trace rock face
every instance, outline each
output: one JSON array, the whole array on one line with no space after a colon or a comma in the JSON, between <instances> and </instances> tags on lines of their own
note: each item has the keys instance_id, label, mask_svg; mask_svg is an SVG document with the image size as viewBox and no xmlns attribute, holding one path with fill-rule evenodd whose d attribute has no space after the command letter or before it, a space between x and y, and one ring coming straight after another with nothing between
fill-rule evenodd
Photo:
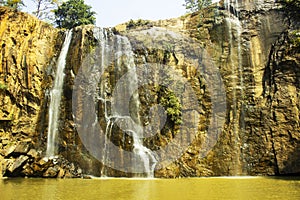
<instances>
[{"instance_id":1,"label":"rock face","mask_svg":"<svg viewBox=\"0 0 300 200\"><path fill-rule=\"evenodd\" d=\"M132 155L127 153L141 150L134 145L134 136L128 132L121 122L106 116L121 113L124 106L118 107L117 111L113 111L115 91L126 93L126 91L117 89L119 81L132 70L127 67L128 63L133 63L139 86L135 94L139 99L117 99L122 103L128 101L131 116L136 123L145 127L152 124L141 140L145 148L155 153L157 158L155 177L185 177L229 175L283 175L300 173L299 87L300 63L299 26L294 23L286 24L284 14L274 1L246 1L230 4L226 1L214 5L200 12L174 19L153 22L141 20L120 25L111 29L100 29L93 26L78 27L73 30L73 36L67 59L65 83L60 112L59 137L58 141L60 157L50 161L43 159L46 144L48 103L47 92L51 87L55 68L55 63L63 41L62 33L25 14L13 12L1 7L0 12L1 23L0 98L2 105L0 111L0 163L1 175L15 176L75 177L85 174L112 176L136 176L135 171L125 168L133 162ZM91 135L94 124L86 127L76 122L82 120L87 121L94 120L104 132L109 133L105 141L111 141L117 148L117 154L99 154L88 146L93 145L101 151L108 149L107 142L97 143L98 135ZM84 91L78 92L78 77L83 74ZM78 104L74 114L74 101ZM164 114L162 118L154 113ZM106 167L101 162L109 163ZM86 135L82 138L81 131Z\"/></svg>"},{"instance_id":2,"label":"rock face","mask_svg":"<svg viewBox=\"0 0 300 200\"><path fill-rule=\"evenodd\" d=\"M45 165L35 165L43 157L42 153L45 149L45 144L46 138L44 133L47 128L48 89L51 87L54 73L56 57L61 47L62 34L57 30L33 17L23 13L19 13L4 7L0 7L0 18L1 22L0 29L1 44L0 63L0 158L0 176L41 176L47 169L50 164Z\"/></svg>"}]
</instances>

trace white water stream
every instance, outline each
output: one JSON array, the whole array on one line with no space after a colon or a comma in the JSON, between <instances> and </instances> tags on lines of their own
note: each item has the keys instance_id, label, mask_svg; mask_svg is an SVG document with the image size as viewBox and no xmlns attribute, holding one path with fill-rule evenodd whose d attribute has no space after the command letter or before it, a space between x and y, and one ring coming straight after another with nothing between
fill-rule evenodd
<instances>
[{"instance_id":1,"label":"white water stream","mask_svg":"<svg viewBox=\"0 0 300 200\"><path fill-rule=\"evenodd\" d=\"M50 92L50 99L48 124L47 145L46 156L48 157L52 157L56 155L57 153L57 145L56 145L58 129L59 119L59 114L61 98L63 88L64 78L65 75L64 72L66 61L66 59L69 48L71 41L72 36L72 32L70 29L66 34L65 40L62 47L57 63L57 66L55 78L53 87Z\"/></svg>"},{"instance_id":2,"label":"white water stream","mask_svg":"<svg viewBox=\"0 0 300 200\"><path fill-rule=\"evenodd\" d=\"M235 145L237 155L236 158L236 166L240 166L239 161L240 163L241 152L240 147L242 140L240 131L244 128L244 119L240 119L241 115L238 116L238 108L242 113L243 105L244 91L244 86L242 62L242 43L241 39L242 29L242 25L239 19L239 13L238 11L239 5L237 0L225 0L225 7L228 13L228 17L225 18L227 25L228 29L230 52L229 59L231 64L232 72L232 111L233 133L233 138ZM237 176L242 170L240 169L235 169ZM236 51L233 50L236 49Z\"/></svg>"},{"instance_id":3,"label":"white water stream","mask_svg":"<svg viewBox=\"0 0 300 200\"><path fill-rule=\"evenodd\" d=\"M154 177L154 169L157 162L154 153L149 149L143 145L143 128L140 121L139 110L140 104L139 95L137 91L137 81L138 81L134 59L134 54L130 43L127 37L117 35L113 35L105 29L101 29L102 31L97 30L95 32L99 37L101 48L101 71L103 72L110 62L111 54L114 54L115 59L114 62L114 74L116 83L116 87L114 89L112 97L108 97L107 90L107 81L102 80L100 86L100 93L98 98L104 105L104 114L106 123L105 140L102 155L102 163L106 165L112 162L110 158L110 152L109 145L112 132L114 126L118 126L123 132L129 135L133 138L133 150L131 160L131 165L136 171L145 173L149 177ZM103 167L101 171L102 177L107 175ZM110 34L112 40L109 41L108 34ZM125 76L123 72L127 72Z\"/></svg>"}]
</instances>

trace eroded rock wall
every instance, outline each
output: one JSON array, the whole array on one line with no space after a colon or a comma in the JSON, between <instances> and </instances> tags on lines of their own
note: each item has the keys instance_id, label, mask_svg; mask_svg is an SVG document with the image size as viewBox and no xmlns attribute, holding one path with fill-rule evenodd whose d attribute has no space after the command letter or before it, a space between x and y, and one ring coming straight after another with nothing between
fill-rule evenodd
<instances>
[{"instance_id":1,"label":"eroded rock wall","mask_svg":"<svg viewBox=\"0 0 300 200\"><path fill-rule=\"evenodd\" d=\"M61 158L55 161L51 160L43 159L45 152L45 144L47 140L49 88L51 88L56 68L56 59L59 54L64 34L50 25L40 21L34 17L24 13L17 12L5 7L0 7L0 43L1 47L0 54L0 177L5 176L40 176L51 177L60 174L61 177L66 176L70 177L75 176L75 167L69 167L68 174L63 170L69 162Z\"/></svg>"}]
</instances>

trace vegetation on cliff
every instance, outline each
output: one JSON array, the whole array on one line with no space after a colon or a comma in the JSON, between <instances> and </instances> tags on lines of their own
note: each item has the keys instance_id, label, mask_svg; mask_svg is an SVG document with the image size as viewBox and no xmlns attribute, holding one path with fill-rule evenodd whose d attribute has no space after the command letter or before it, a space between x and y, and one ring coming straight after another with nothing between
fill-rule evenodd
<instances>
[{"instance_id":1,"label":"vegetation on cliff","mask_svg":"<svg viewBox=\"0 0 300 200\"><path fill-rule=\"evenodd\" d=\"M185 0L185 3L183 5L188 11L195 12L200 10L208 6L212 3L212 0Z\"/></svg>"},{"instance_id":2,"label":"vegetation on cliff","mask_svg":"<svg viewBox=\"0 0 300 200\"><path fill-rule=\"evenodd\" d=\"M91 10L91 6L85 4L84 0L70 0L66 2L65 2L55 10L54 11L56 19L55 20L56 24L61 28L65 28L69 29L82 25L95 24L95 12Z\"/></svg>"},{"instance_id":3,"label":"vegetation on cliff","mask_svg":"<svg viewBox=\"0 0 300 200\"><path fill-rule=\"evenodd\" d=\"M300 47L300 28L299 30L300 24L299 25L300 17L300 1L298 0L278 0L278 2L282 5L282 9L285 14L289 27L288 26L289 30L286 34L288 36L287 39L291 46L290 47L294 49L296 49Z\"/></svg>"},{"instance_id":4,"label":"vegetation on cliff","mask_svg":"<svg viewBox=\"0 0 300 200\"><path fill-rule=\"evenodd\" d=\"M295 19L299 21L300 15L300 1L298 0L278 0L278 1L281 5L282 3L283 9L289 17Z\"/></svg>"},{"instance_id":5,"label":"vegetation on cliff","mask_svg":"<svg viewBox=\"0 0 300 200\"><path fill-rule=\"evenodd\" d=\"M182 122L181 117L182 113L181 112L182 106L179 101L175 94L170 90L167 88L161 86L160 88L159 86L159 103L166 109L166 113L171 120L175 125L180 125Z\"/></svg>"},{"instance_id":6,"label":"vegetation on cliff","mask_svg":"<svg viewBox=\"0 0 300 200\"><path fill-rule=\"evenodd\" d=\"M93 8L85 3L84 0L69 0L62 2L62 0L30 0L34 3L34 7L32 13L34 15L39 19L43 20L49 23L57 25L60 28L65 28L70 29L82 25L95 24L96 20L95 16L95 12L91 10ZM26 6L22 0L4 0L6 1L0 2L0 6L10 7L16 11L20 11L22 7Z\"/></svg>"}]
</instances>

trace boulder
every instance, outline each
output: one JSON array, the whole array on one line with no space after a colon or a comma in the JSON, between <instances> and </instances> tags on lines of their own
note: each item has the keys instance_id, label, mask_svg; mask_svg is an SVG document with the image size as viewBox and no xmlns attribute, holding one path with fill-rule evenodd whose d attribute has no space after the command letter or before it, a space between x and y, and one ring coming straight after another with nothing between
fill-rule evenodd
<instances>
[{"instance_id":1,"label":"boulder","mask_svg":"<svg viewBox=\"0 0 300 200\"><path fill-rule=\"evenodd\" d=\"M21 168L26 162L29 158L28 156L22 155L15 160L13 162L8 168L8 170L11 174L12 173L16 172L16 170Z\"/></svg>"},{"instance_id":2,"label":"boulder","mask_svg":"<svg viewBox=\"0 0 300 200\"><path fill-rule=\"evenodd\" d=\"M13 152L13 153L17 155L22 154L27 154L31 146L31 144L26 142L19 142Z\"/></svg>"},{"instance_id":3,"label":"boulder","mask_svg":"<svg viewBox=\"0 0 300 200\"><path fill-rule=\"evenodd\" d=\"M7 158L13 153L16 148L16 144L10 144L12 145L7 145L5 149L2 151L2 156L3 154L5 158Z\"/></svg>"},{"instance_id":4,"label":"boulder","mask_svg":"<svg viewBox=\"0 0 300 200\"><path fill-rule=\"evenodd\" d=\"M37 150L33 149L30 149L28 153L26 154L32 158L37 159L39 158L39 154Z\"/></svg>"},{"instance_id":5,"label":"boulder","mask_svg":"<svg viewBox=\"0 0 300 200\"><path fill-rule=\"evenodd\" d=\"M59 171L57 175L57 178L64 178L65 174L65 170L63 168L59 168Z\"/></svg>"},{"instance_id":6,"label":"boulder","mask_svg":"<svg viewBox=\"0 0 300 200\"><path fill-rule=\"evenodd\" d=\"M50 167L46 170L47 171L43 173L43 177L50 178L56 178L60 170L58 166L53 166L55 167Z\"/></svg>"},{"instance_id":7,"label":"boulder","mask_svg":"<svg viewBox=\"0 0 300 200\"><path fill-rule=\"evenodd\" d=\"M35 173L33 169L29 163L26 163L23 167L23 169L21 173L26 176L28 177L33 175Z\"/></svg>"}]
</instances>

